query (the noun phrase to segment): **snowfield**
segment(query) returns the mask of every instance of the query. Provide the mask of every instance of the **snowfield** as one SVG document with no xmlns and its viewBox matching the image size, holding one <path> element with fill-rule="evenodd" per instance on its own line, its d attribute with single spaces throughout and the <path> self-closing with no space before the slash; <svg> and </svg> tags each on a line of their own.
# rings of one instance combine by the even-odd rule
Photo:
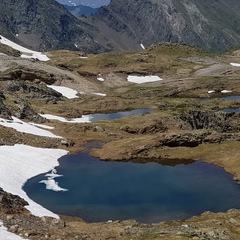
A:
<svg viewBox="0 0 240 240">
<path fill-rule="evenodd" d="M 0 119 L 0 125 L 7 127 L 9 127 L 15 129 L 16 131 L 26 133 L 35 135 L 40 136 L 48 137 L 53 138 L 63 138 L 60 136 L 58 136 L 54 134 L 49 131 L 42 129 L 41 129 L 34 124 L 34 126 L 31 122 L 31 124 L 24 122 L 19 119 L 15 117 L 12 117 L 13 120 L 8 120 L 1 118 Z M 37 125 L 42 127 L 45 125 Z M 50 128 L 47 126 L 45 126 L 45 128 Z"/>
<path fill-rule="evenodd" d="M 78 94 L 77 90 L 72 89 L 67 87 L 61 86 L 59 86 L 47 85 L 47 87 L 52 89 L 60 93 L 65 97 L 69 99 L 71 99 L 78 98 L 77 94 Z"/>
<path fill-rule="evenodd" d="M 56 120 L 61 122 L 72 123 L 83 123 L 92 122 L 89 120 L 92 118 L 88 115 L 84 115 L 80 118 L 74 118 L 70 120 L 65 119 L 67 118 L 56 116 L 57 115 L 45 114 L 39 114 L 43 117 L 49 120 Z"/>
<path fill-rule="evenodd" d="M 230 63 L 230 65 L 236 67 L 240 67 L 240 64 L 238 63 Z"/>
<path fill-rule="evenodd" d="M 155 76 L 139 76 L 129 75 L 127 79 L 129 83 L 130 82 L 140 84 L 154 82 L 164 80 L 160 78 L 161 77 Z"/>
<path fill-rule="evenodd" d="M 46 61 L 50 60 L 46 55 L 40 52 L 37 52 L 23 47 L 15 43 L 0 35 L 0 43 L 8 46 L 12 48 L 21 52 L 22 53 L 21 57 L 24 58 L 33 59 L 37 59 L 41 61 Z"/>
<path fill-rule="evenodd" d="M 105 96 L 107 95 L 103 93 L 92 93 L 92 94 L 104 97 Z"/>
<path fill-rule="evenodd" d="M 25 207 L 34 215 L 41 217 L 44 216 L 48 216 L 56 218 L 60 218 L 57 215 L 44 208 L 40 205 L 31 200 L 23 190 L 22 187 L 28 179 L 53 169 L 59 165 L 58 159 L 63 156 L 67 154 L 67 151 L 59 149 L 50 149 L 38 148 L 25 145 L 17 144 L 13 146 L 0 146 L 0 167 L 0 186 L 7 192 L 17 195 L 26 200 L 30 205 Z"/>
</svg>

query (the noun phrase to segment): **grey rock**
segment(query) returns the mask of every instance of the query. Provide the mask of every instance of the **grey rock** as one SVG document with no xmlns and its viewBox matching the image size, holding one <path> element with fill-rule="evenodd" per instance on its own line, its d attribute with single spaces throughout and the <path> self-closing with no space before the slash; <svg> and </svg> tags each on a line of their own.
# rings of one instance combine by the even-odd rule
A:
<svg viewBox="0 0 240 240">
<path fill-rule="evenodd" d="M 230 218 L 229 221 L 229 223 L 236 225 L 239 225 L 239 223 L 236 219 L 232 218 Z"/>
</svg>

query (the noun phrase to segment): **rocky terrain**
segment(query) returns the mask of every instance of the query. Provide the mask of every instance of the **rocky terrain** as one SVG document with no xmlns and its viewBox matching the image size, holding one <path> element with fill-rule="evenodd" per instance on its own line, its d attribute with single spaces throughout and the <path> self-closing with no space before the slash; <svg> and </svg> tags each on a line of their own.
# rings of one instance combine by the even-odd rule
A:
<svg viewBox="0 0 240 240">
<path fill-rule="evenodd" d="M 153 0 L 149 1 L 121 1 L 112 0 L 109 5 L 102 7 L 93 17 L 103 34 L 111 31 L 111 37 L 105 36 L 115 48 L 130 49 L 141 49 L 140 44 L 146 47 L 156 42 L 178 42 L 199 47 L 205 50 L 213 52 L 223 52 L 238 45 L 240 33 L 236 28 L 236 24 L 239 20 L 239 15 L 235 10 L 240 8 L 239 2 L 232 0 L 230 5 L 227 0 L 215 1 L 183 0 L 181 1 L 177 0 L 157 1 Z M 222 21 L 223 17 L 227 21 Z"/>
<path fill-rule="evenodd" d="M 93 14 L 97 12 L 98 8 L 93 8 L 86 6 L 80 5 L 76 6 L 72 6 L 64 5 L 68 11 L 72 13 L 74 16 L 78 17 L 82 15 L 86 15 L 85 16 Z"/>
<path fill-rule="evenodd" d="M 93 14 L 89 16 L 75 17 L 60 4 L 54 0 L 44 0 L 40 2 L 35 0 L 30 2 L 26 1 L 25 2 L 0 0 L 0 32 L 3 36 L 23 45 L 36 50 L 45 51 L 64 49 L 80 51 L 91 53 L 108 52 L 112 50 L 129 50 L 140 51 L 154 43 L 161 42 L 169 42 L 180 43 L 198 47 L 210 52 L 222 53 L 231 48 L 235 48 L 239 47 L 240 31 L 238 27 L 240 19 L 239 11 L 240 7 L 238 0 L 220 0 L 216 1 L 208 0 L 180 0 L 149 1 L 121 0 L 123 1 L 112 0 L 107 6 L 103 6 Z M 77 7 L 75 10 L 69 10 L 78 15 Z"/>
<path fill-rule="evenodd" d="M 239 148 L 240 144 L 239 125 L 239 112 L 224 112 L 223 109 L 238 109 L 240 105 L 239 100 L 228 100 L 221 98 L 230 95 L 239 95 L 240 91 L 239 75 L 240 69 L 237 64 L 233 65 L 229 63 L 240 63 L 239 51 L 234 51 L 219 55 L 207 53 L 185 45 L 164 43 L 153 45 L 141 53 L 131 52 L 114 52 L 95 55 L 68 51 L 54 51 L 46 53 L 51 60 L 45 63 L 18 58 L 17 53 L 4 48 L 9 55 L 0 55 L 0 117 L 9 120 L 14 116 L 27 122 L 43 123 L 54 128 L 52 132 L 64 138 L 64 140 L 38 136 L 19 132 L 11 128 L 0 126 L 0 145 L 11 145 L 17 143 L 46 148 L 62 148 L 74 153 L 84 150 L 83 144 L 95 141 L 100 142 L 102 147 L 91 150 L 91 154 L 107 161 L 152 161 L 172 165 L 186 161 L 200 160 L 220 166 L 233 175 L 234 180 L 240 181 Z M 32 216 L 24 207 L 28 203 L 18 197 L 10 194 L 0 189 L 0 218 L 9 230 L 28 239 L 150 239 L 215 239 L 230 240 L 239 239 L 240 211 L 235 209 L 222 213 L 206 212 L 190 219 L 150 224 L 139 223 L 134 220 L 87 223 L 80 219 L 62 215 L 59 219 Z M 84 114 L 114 112 L 135 109 L 137 108 L 152 108 L 151 112 L 147 114 L 135 115 L 119 119 L 86 123 L 71 123 L 45 119 L 40 114 L 52 114 L 70 119 L 80 117 Z M 137 84 L 127 81 L 128 75 L 136 75 L 140 76 L 157 75 L 163 79 L 157 82 Z M 69 99 L 47 85 L 70 87 L 78 91 L 78 98 Z M 106 93 L 104 97 L 93 93 Z M 99 76 L 105 81 L 98 81 Z"/>
<path fill-rule="evenodd" d="M 78 47 L 85 51 L 91 51 L 96 52 L 105 50 L 88 34 L 88 29 L 94 30 L 94 27 L 76 18 L 63 6 L 54 0 L 44 0 L 40 2 L 35 0 L 33 1 L 26 1 L 22 2 L 16 1 L 10 1 L 0 0 L 0 34 L 15 42 L 33 49 L 43 51 L 54 49 L 65 49 L 78 50 Z"/>
</svg>

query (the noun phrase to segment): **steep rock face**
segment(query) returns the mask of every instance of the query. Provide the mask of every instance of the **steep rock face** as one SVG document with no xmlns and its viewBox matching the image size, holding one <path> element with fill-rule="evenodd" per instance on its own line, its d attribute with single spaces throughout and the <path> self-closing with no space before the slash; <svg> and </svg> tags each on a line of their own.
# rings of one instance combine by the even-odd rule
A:
<svg viewBox="0 0 240 240">
<path fill-rule="evenodd" d="M 240 30 L 239 26 L 240 18 L 240 3 L 236 0 L 226 1 L 228 0 L 160 0 L 124 0 L 120 1 L 116 0 L 112 0 L 108 6 L 102 8 L 96 13 L 95 18 L 103 32 L 107 28 L 115 30 L 115 35 L 108 36 L 109 43 L 114 47 L 127 45 L 127 38 L 123 39 L 120 35 L 125 35 L 136 43 L 134 49 L 139 49 L 141 42 L 144 46 L 148 46 L 155 42 L 159 42 L 163 41 L 170 42 L 178 42 L 199 47 L 206 50 L 216 52 L 222 52 L 232 47 L 240 46 Z M 118 41 L 122 41 L 121 45 Z"/>
<path fill-rule="evenodd" d="M 68 49 L 75 50 L 79 49 L 85 51 L 95 51 L 95 52 L 103 50 L 101 46 L 94 41 L 87 33 L 87 30 L 93 27 L 79 20 L 72 15 L 61 5 L 54 0 L 25 0 L 21 1 L 13 0 L 5 1 L 7 0 L 0 0 L 0 34 L 16 42 L 33 49 L 44 51 L 54 49 Z"/>
</svg>

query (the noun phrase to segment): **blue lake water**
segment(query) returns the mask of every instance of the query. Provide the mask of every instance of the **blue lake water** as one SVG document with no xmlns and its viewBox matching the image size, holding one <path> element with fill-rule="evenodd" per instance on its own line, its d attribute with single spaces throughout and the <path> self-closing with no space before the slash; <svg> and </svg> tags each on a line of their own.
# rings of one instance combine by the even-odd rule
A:
<svg viewBox="0 0 240 240">
<path fill-rule="evenodd" d="M 231 100 L 240 100 L 240 96 L 238 95 L 230 95 L 232 96 L 228 96 L 217 98 L 212 97 L 214 98 L 202 98 L 201 101 L 210 101 L 216 99 Z"/>
<path fill-rule="evenodd" d="M 236 182 L 232 180 L 232 176 L 220 168 L 200 161 L 194 162 L 190 164 L 179 164 L 174 166 L 162 165 L 158 163 L 152 162 L 142 164 L 129 162 L 109 162 L 101 161 L 97 158 L 89 156 L 87 152 L 65 156 L 59 159 L 60 166 L 56 168 L 58 174 L 63 176 L 55 179 L 61 187 L 69 190 L 57 192 L 46 189 L 46 185 L 38 182 L 48 179 L 44 174 L 34 177 L 27 182 L 24 188 L 30 198 L 54 212 L 58 214 L 77 216 L 89 222 L 95 222 L 111 220 L 118 220 L 135 219 L 140 222 L 151 223 L 174 219 L 182 219 L 200 214 L 205 211 L 225 211 L 231 208 L 240 208 L 240 187 Z"/>
<path fill-rule="evenodd" d="M 231 112 L 235 113 L 240 112 L 240 108 L 236 108 L 238 109 L 224 109 L 221 111 L 227 112 Z"/>
<path fill-rule="evenodd" d="M 124 117 L 125 117 L 136 114 L 143 114 L 150 113 L 152 110 L 148 108 L 144 109 L 135 109 L 130 111 L 126 111 L 114 113 L 104 114 L 93 114 L 88 116 L 90 116 L 90 120 L 91 122 L 95 122 L 101 120 L 111 120 L 118 119 Z"/>
<path fill-rule="evenodd" d="M 240 100 L 240 96 L 236 95 L 237 96 L 229 96 L 223 97 L 220 99 L 231 100 Z"/>
</svg>

